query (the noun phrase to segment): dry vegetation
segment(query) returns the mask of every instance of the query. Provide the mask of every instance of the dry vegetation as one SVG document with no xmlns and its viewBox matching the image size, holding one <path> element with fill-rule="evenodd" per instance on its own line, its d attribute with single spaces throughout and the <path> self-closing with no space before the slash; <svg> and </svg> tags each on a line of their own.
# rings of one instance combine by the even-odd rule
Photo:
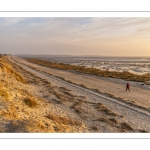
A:
<svg viewBox="0 0 150 150">
<path fill-rule="evenodd" d="M 112 111 L 101 103 L 97 103 L 89 101 L 86 97 L 73 94 L 73 92 L 65 87 L 58 87 L 51 84 L 48 80 L 42 79 L 36 76 L 25 70 L 17 65 L 10 63 L 6 62 L 8 65 L 11 64 L 10 66 L 5 68 L 5 63 L 3 69 L 0 68 L 0 71 L 6 73 L 0 75 L 5 75 L 5 78 L 1 77 L 0 84 L 0 115 L 3 121 L 5 119 L 5 129 L 1 130 L 0 131 L 3 132 L 49 132 L 102 132 L 99 126 L 102 124 L 107 127 L 115 128 L 117 132 L 135 132 L 135 130 L 128 124 L 124 122 L 120 121 L 120 116 Z M 42 87 L 38 89 L 42 96 L 40 97 L 36 95 L 28 89 L 29 85 L 33 85 L 30 87 Z M 64 112 L 62 113 L 61 107 L 65 108 L 71 114 L 76 117 L 72 117 Z M 9 77 L 13 81 L 13 83 L 6 81 Z M 87 119 L 91 124 L 84 124 Z M 136 132 L 147 132 L 141 129 Z M 13 72 L 17 72 L 14 70 L 17 70 L 20 74 Z M 55 112 L 55 109 L 59 109 L 59 111 Z M 11 68 L 12 72 L 7 70 Z M 24 75 L 24 78 L 21 76 Z M 17 85 L 21 85 L 20 87 Z M 27 88 L 24 87 L 27 86 Z M 87 109 L 90 108 L 90 110 Z M 1 124 L 1 118 L 0 122 Z"/>
<path fill-rule="evenodd" d="M 68 118 L 60 116 L 62 115 L 61 113 L 59 117 L 56 115 L 52 115 L 54 111 L 50 110 L 52 105 L 54 108 L 56 104 L 62 104 L 67 101 L 69 101 L 73 95 L 67 89 L 63 87 L 61 88 L 51 85 L 51 83 L 44 79 L 38 77 L 25 70 L 19 66 L 8 61 L 4 59 L 0 63 L 2 67 L 0 67 L 0 96 L 0 125 L 3 125 L 3 128 L 0 128 L 0 132 L 38 132 L 78 132 L 87 131 L 84 125 L 83 125 L 78 121 Z M 32 85 L 32 87 L 40 87 L 41 91 L 42 97 L 36 96 L 32 90 L 30 91 L 29 85 Z M 56 99 L 50 99 L 50 95 L 55 95 Z M 47 115 L 48 108 L 51 113 L 50 115 Z M 77 125 L 79 127 L 73 127 Z M 24 79 L 21 74 L 25 77 Z M 45 94 L 42 93 L 47 93 Z"/>
<path fill-rule="evenodd" d="M 118 116 L 118 115 L 110 110 L 105 106 L 101 103 L 99 103 L 95 105 L 96 110 L 100 111 L 108 115 L 113 116 Z"/>
<path fill-rule="evenodd" d="M 7 110 L 3 111 L 3 116 L 4 116 L 9 119 L 18 119 L 18 115 L 15 104 L 13 103 L 11 103 L 10 106 L 9 105 L 7 111 L 5 111 Z"/>
<path fill-rule="evenodd" d="M 50 114 L 46 116 L 47 118 L 52 120 L 58 123 L 58 124 L 71 125 L 75 125 L 80 126 L 81 124 L 81 122 L 70 119 L 66 118 L 67 117 L 62 117 L 55 115 Z"/>
<path fill-rule="evenodd" d="M 134 130 L 129 124 L 125 123 L 121 123 L 120 128 L 122 129 L 120 130 L 127 131 L 134 131 Z"/>
<path fill-rule="evenodd" d="M 83 110 L 79 107 L 82 105 L 82 101 L 78 101 L 74 103 L 71 107 L 71 109 L 72 109 L 79 115 L 83 113 Z"/>
<path fill-rule="evenodd" d="M 0 88 L 0 96 L 2 97 L 7 101 L 8 101 L 9 95 L 9 93 L 8 93 L 6 88 L 5 87 L 2 83 L 1 81 Z"/>
<path fill-rule="evenodd" d="M 39 65 L 48 67 L 53 68 L 61 69 L 66 70 L 73 70 L 78 72 L 85 73 L 93 75 L 96 75 L 104 77 L 111 77 L 121 79 L 132 81 L 143 82 L 146 84 L 149 84 L 149 82 L 146 82 L 150 80 L 150 76 L 149 74 L 139 75 L 134 74 L 127 72 L 124 71 L 124 72 L 111 71 L 95 69 L 96 68 L 87 68 L 83 66 L 76 66 L 67 64 L 59 63 L 55 63 L 47 61 L 41 60 L 34 58 L 28 58 L 30 59 L 25 59 L 28 61 L 32 63 L 38 64 Z"/>
<path fill-rule="evenodd" d="M 25 104 L 32 108 L 33 108 L 38 106 L 38 104 L 33 97 L 29 97 L 29 96 L 24 99 Z"/>
<path fill-rule="evenodd" d="M 13 70 L 13 67 L 8 63 L 6 58 L 0 58 L 0 66 L 2 70 L 15 77 L 17 81 L 24 83 L 26 83 L 26 81 L 22 76 L 22 75 L 18 73 L 14 68 Z"/>
</svg>

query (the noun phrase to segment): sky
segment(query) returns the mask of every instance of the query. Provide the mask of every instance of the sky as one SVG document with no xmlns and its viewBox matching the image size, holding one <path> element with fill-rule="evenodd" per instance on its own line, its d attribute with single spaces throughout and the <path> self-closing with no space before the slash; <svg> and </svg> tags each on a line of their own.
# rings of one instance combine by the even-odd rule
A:
<svg viewBox="0 0 150 150">
<path fill-rule="evenodd" d="M 16 18 L 0 18 L 0 53 L 11 54 L 13 55 L 18 54 L 29 54 L 38 55 L 42 54 L 47 55 L 83 55 L 106 56 L 150 56 L 150 18 L 135 18 L 127 17 L 129 18 L 109 17 L 101 17 L 91 18 L 87 17 L 83 18 L 79 17 L 66 18 L 62 17 L 58 18 L 47 17 L 39 18 L 40 17 L 32 18 L 33 17 L 23 18 L 18 17 Z"/>
</svg>

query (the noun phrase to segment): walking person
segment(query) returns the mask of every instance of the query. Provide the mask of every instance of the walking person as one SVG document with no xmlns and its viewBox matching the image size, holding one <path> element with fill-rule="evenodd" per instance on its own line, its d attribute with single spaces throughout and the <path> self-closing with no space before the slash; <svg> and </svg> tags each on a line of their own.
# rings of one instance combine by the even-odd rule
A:
<svg viewBox="0 0 150 150">
<path fill-rule="evenodd" d="M 126 92 L 127 90 L 130 91 L 130 84 L 128 82 L 126 85 Z"/>
</svg>

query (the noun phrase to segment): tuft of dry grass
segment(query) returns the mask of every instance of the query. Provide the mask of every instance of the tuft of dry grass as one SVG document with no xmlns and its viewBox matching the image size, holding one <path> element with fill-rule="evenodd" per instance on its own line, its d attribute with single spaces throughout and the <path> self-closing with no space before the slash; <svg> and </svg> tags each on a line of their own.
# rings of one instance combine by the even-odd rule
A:
<svg viewBox="0 0 150 150">
<path fill-rule="evenodd" d="M 81 124 L 81 122 L 77 121 L 64 117 L 57 116 L 55 115 L 50 114 L 46 116 L 47 118 L 56 122 L 59 124 L 69 125 L 73 125 L 80 126 Z"/>
<path fill-rule="evenodd" d="M 91 128 L 91 130 L 95 131 L 99 131 L 98 127 L 94 126 L 89 127 Z"/>
<path fill-rule="evenodd" d="M 64 87 L 59 87 L 60 90 L 68 91 L 72 91 Z"/>
<path fill-rule="evenodd" d="M 78 114 L 82 114 L 82 112 L 79 108 L 75 108 L 74 111 Z"/>
<path fill-rule="evenodd" d="M 118 124 L 118 121 L 114 118 L 109 118 L 110 122 L 117 124 Z"/>
<path fill-rule="evenodd" d="M 82 109 L 78 107 L 82 105 L 82 101 L 78 101 L 80 102 L 76 102 L 71 106 L 71 110 L 72 108 L 76 113 L 80 115 L 81 113 L 82 115 Z"/>
<path fill-rule="evenodd" d="M 142 133 L 149 133 L 145 130 L 141 129 L 137 130 Z"/>
<path fill-rule="evenodd" d="M 43 131 L 47 130 L 46 129 L 46 128 L 45 124 L 41 121 L 37 121 L 39 122 L 35 122 L 34 125 L 35 127 Z"/>
<path fill-rule="evenodd" d="M 106 123 L 112 126 L 116 126 L 118 123 L 118 121 L 114 118 L 101 117 L 96 120 L 94 121 L 98 121 Z"/>
<path fill-rule="evenodd" d="M 63 92 L 64 94 L 70 97 L 75 97 L 75 96 L 68 92 L 64 91 Z"/>
<path fill-rule="evenodd" d="M 78 101 L 80 102 L 76 102 L 70 107 L 75 110 L 76 109 L 78 109 L 76 108 L 82 105 L 82 101 Z"/>
<path fill-rule="evenodd" d="M 51 101 L 57 104 L 62 104 L 62 102 L 55 99 L 51 99 Z"/>
<path fill-rule="evenodd" d="M 14 103 L 10 103 L 12 104 L 8 107 L 8 109 L 0 113 L 9 119 L 17 119 L 18 118 L 18 114 L 15 106 Z"/>
<path fill-rule="evenodd" d="M 24 100 L 24 103 L 30 107 L 33 108 L 38 106 L 38 104 L 33 97 L 28 97 L 30 96 L 26 97 Z"/>
<path fill-rule="evenodd" d="M 114 113 L 101 103 L 99 103 L 95 104 L 95 106 L 96 110 L 100 111 L 106 114 L 106 115 L 115 116 L 119 116 L 115 113 Z"/>
<path fill-rule="evenodd" d="M 125 132 L 130 131 L 134 131 L 134 130 L 129 124 L 124 122 L 125 123 L 121 123 L 120 128 L 122 130 Z"/>
<path fill-rule="evenodd" d="M 54 90 L 52 90 L 52 94 L 54 94 L 57 98 L 61 100 L 66 101 L 65 97 L 63 97 L 65 96 L 61 94 Z"/>
<path fill-rule="evenodd" d="M 7 101 L 8 101 L 9 95 L 9 94 L 6 90 L 6 88 L 5 90 L 1 84 L 0 87 L 0 96 L 2 97 Z"/>
<path fill-rule="evenodd" d="M 108 119 L 103 117 L 102 117 L 100 118 L 99 118 L 95 121 L 107 122 L 108 122 Z"/>
</svg>

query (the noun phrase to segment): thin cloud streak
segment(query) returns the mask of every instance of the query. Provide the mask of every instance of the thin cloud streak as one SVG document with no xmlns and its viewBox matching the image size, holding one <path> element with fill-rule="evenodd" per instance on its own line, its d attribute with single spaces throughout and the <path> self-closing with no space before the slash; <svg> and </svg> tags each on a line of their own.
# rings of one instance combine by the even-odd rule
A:
<svg viewBox="0 0 150 150">
<path fill-rule="evenodd" d="M 19 22 L 24 20 L 26 18 L 4 18 L 4 19 L 1 25 L 4 26 L 9 26 L 19 23 Z"/>
<path fill-rule="evenodd" d="M 150 56 L 150 18 L 0 18 L 0 45 L 1 53 L 24 54 L 49 54 L 72 55 L 112 55 L 117 56 L 121 55 L 132 56 L 139 55 L 146 56 Z"/>
</svg>

